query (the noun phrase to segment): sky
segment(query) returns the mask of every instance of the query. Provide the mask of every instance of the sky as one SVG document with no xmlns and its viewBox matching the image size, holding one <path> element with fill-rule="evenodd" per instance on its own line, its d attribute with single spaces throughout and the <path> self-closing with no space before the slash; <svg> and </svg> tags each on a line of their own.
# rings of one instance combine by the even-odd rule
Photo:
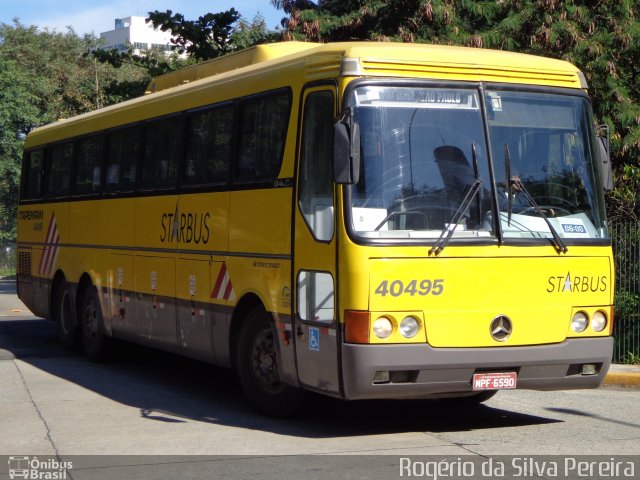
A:
<svg viewBox="0 0 640 480">
<path fill-rule="evenodd" d="M 71 26 L 77 34 L 93 33 L 97 36 L 102 32 L 114 29 L 114 19 L 132 16 L 146 16 L 147 12 L 156 10 L 165 11 L 169 9 L 176 13 L 181 13 L 189 20 L 194 20 L 206 13 L 215 13 L 234 8 L 246 19 L 250 20 L 259 12 L 263 15 L 269 29 L 275 29 L 284 13 L 275 9 L 268 0 L 121 0 L 0 0 L 0 23 L 12 24 L 14 18 L 18 18 L 23 25 L 33 25 L 66 33 L 67 26 Z"/>
</svg>

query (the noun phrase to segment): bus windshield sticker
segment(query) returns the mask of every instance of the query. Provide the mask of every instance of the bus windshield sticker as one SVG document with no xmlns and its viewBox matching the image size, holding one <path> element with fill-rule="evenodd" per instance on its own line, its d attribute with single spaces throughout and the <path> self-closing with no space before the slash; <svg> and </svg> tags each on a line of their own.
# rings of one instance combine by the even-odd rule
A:
<svg viewBox="0 0 640 480">
<path fill-rule="evenodd" d="M 577 218 L 562 218 L 560 222 L 562 233 L 565 237 L 574 238 L 588 238 L 590 236 L 584 223 L 581 219 Z"/>
</svg>

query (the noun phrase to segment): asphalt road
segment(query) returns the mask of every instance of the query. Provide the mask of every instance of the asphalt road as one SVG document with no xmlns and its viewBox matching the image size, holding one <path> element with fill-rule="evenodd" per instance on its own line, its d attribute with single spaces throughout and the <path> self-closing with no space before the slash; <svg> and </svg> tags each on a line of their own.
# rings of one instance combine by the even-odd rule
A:
<svg viewBox="0 0 640 480">
<path fill-rule="evenodd" d="M 615 387 L 563 392 L 504 391 L 480 407 L 455 408 L 443 401 L 379 401 L 350 403 L 311 395 L 299 419 L 276 420 L 256 415 L 245 401 L 232 372 L 158 351 L 122 343 L 109 364 L 91 364 L 78 352 L 66 351 L 57 341 L 54 323 L 30 316 L 14 295 L 12 284 L 0 280 L 0 455 L 72 457 L 77 465 L 67 478 L 260 478 L 397 478 L 399 457 L 431 455 L 482 459 L 488 456 L 521 455 L 640 455 L 640 389 Z M 0 479 L 9 477 L 0 457 Z M 319 454 L 331 457 L 305 457 Z"/>
</svg>

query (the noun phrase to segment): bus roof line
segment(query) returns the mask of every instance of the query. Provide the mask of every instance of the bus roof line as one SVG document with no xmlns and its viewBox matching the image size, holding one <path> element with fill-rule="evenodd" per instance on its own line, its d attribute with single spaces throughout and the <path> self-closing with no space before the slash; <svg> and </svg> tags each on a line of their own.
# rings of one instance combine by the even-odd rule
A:
<svg viewBox="0 0 640 480">
<path fill-rule="evenodd" d="M 303 51 L 318 48 L 320 44 L 292 41 L 255 46 L 238 52 L 183 68 L 173 72 L 153 78 L 148 85 L 145 91 L 145 95 L 157 92 L 205 78 L 228 72 L 240 68 L 260 63 L 265 61 L 283 57 Z"/>
</svg>

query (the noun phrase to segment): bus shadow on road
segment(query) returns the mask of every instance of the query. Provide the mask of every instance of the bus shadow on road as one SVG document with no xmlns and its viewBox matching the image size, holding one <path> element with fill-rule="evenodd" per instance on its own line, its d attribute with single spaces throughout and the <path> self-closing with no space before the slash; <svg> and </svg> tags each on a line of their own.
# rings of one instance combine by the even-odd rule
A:
<svg viewBox="0 0 640 480">
<path fill-rule="evenodd" d="M 452 405 L 445 400 L 368 401 L 348 402 L 313 394 L 307 397 L 302 411 L 293 419 L 271 419 L 255 413 L 243 396 L 241 389 L 232 371 L 157 350 L 117 341 L 110 362 L 99 364 L 89 363 L 80 352 L 70 352 L 58 344 L 55 323 L 38 319 L 24 320 L 5 320 L 0 323 L 0 359 L 16 358 L 50 374 L 119 403 L 138 409 L 142 417 L 150 421 L 171 423 L 202 422 L 308 438 L 324 438 L 412 432 L 452 432 L 556 423 L 555 419 L 515 412 L 493 407 L 489 404 L 463 407 Z"/>
</svg>

